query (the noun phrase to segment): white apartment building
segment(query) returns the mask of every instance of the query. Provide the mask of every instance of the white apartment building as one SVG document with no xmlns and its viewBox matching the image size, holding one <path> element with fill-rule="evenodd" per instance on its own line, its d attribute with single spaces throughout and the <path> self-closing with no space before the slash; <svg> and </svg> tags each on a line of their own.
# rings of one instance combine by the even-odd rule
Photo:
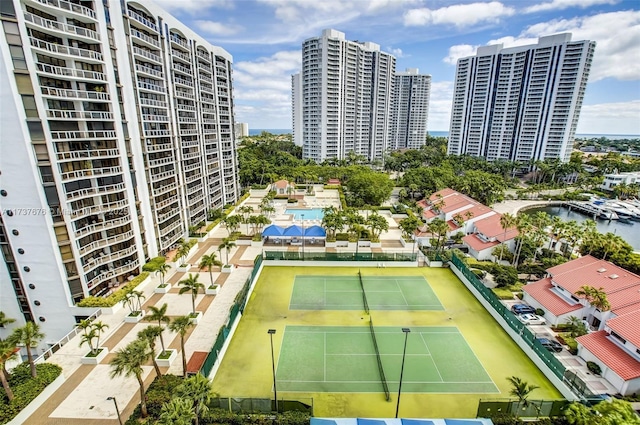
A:
<svg viewBox="0 0 640 425">
<path fill-rule="evenodd" d="M 418 68 L 410 68 L 403 72 L 396 72 L 394 81 L 393 97 L 390 121 L 389 149 L 395 150 L 400 149 L 418 149 L 425 144 L 427 133 L 427 128 L 431 83 L 431 75 L 420 75 Z"/>
<path fill-rule="evenodd" d="M 303 132 L 302 123 L 303 105 L 301 79 L 301 73 L 297 73 L 291 76 L 292 94 L 292 127 L 293 141 L 296 146 L 303 146 Z"/>
<path fill-rule="evenodd" d="M 76 302 L 89 295 L 102 295 L 137 274 L 147 259 L 169 250 L 179 238 L 188 236 L 188 227 L 204 221 L 208 209 L 235 202 L 239 196 L 233 113 L 231 56 L 221 48 L 212 45 L 148 0 L 134 2 L 113 0 L 7 0 L 0 3 L 0 75 L 3 87 L 0 92 L 2 137 L 0 161 L 0 246 L 3 256 L 0 267 L 0 309 L 20 322 L 31 320 L 40 321 L 48 341 L 54 341 L 67 333 L 75 322 Z"/>
<path fill-rule="evenodd" d="M 293 121 L 294 140 L 302 140 L 303 158 L 320 162 L 330 158 L 343 159 L 351 151 L 370 160 L 381 158 L 388 145 L 389 125 L 389 115 L 395 68 L 395 56 L 380 51 L 380 45 L 369 42 L 347 41 L 344 33 L 328 28 L 318 37 L 304 41 L 302 49 L 302 70 L 300 74 L 300 84 L 296 83 L 296 77 L 292 77 Z M 295 111 L 299 104 L 303 107 L 301 113 Z"/>
<path fill-rule="evenodd" d="M 621 184 L 629 185 L 636 184 L 640 184 L 640 172 L 621 172 L 623 173 L 613 172 L 615 173 L 605 174 L 604 176 L 604 180 L 600 187 L 605 190 L 612 191 L 616 188 L 615 187 Z"/>
<path fill-rule="evenodd" d="M 491 160 L 502 159 L 516 161 L 543 160 L 549 158 L 557 158 L 563 161 L 569 160 L 595 48 L 595 41 L 571 41 L 571 33 L 540 37 L 537 44 L 505 48 L 501 44 L 479 47 L 475 56 L 459 59 L 457 64 L 448 147 L 448 154 L 466 154 Z"/>
</svg>

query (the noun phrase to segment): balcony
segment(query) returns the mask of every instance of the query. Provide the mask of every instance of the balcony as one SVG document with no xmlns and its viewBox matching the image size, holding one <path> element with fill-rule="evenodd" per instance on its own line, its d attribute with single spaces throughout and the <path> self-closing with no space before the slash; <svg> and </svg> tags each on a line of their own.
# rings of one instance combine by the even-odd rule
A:
<svg viewBox="0 0 640 425">
<path fill-rule="evenodd" d="M 192 70 L 189 68 L 182 65 L 178 63 L 173 63 L 173 65 L 172 66 L 174 70 L 184 74 L 191 75 L 192 75 Z"/>
<path fill-rule="evenodd" d="M 152 192 L 153 196 L 158 196 L 164 194 L 173 190 L 177 189 L 178 186 L 176 182 L 173 182 L 156 188 L 152 188 Z"/>
<path fill-rule="evenodd" d="M 67 200 L 71 200 L 79 198 L 91 196 L 108 194 L 115 193 L 125 190 L 125 187 L 123 183 L 118 184 L 82 189 L 76 191 L 70 192 L 66 194 Z"/>
<path fill-rule="evenodd" d="M 174 170 L 171 170 L 160 173 L 151 173 L 151 179 L 149 179 L 153 182 L 156 182 L 169 178 L 175 177 L 176 171 Z"/>
<path fill-rule="evenodd" d="M 196 128 L 190 128 L 188 129 L 180 129 L 179 132 L 180 136 L 184 136 L 195 135 L 198 133 L 198 129 Z"/>
<path fill-rule="evenodd" d="M 191 61 L 191 58 L 189 54 L 182 52 L 177 50 L 171 49 L 171 52 L 172 56 L 176 57 L 188 63 L 192 62 Z"/>
<path fill-rule="evenodd" d="M 113 120 L 114 118 L 114 114 L 110 112 L 84 111 L 66 110 L 47 109 L 46 112 L 48 118 L 62 119 L 79 120 L 94 120 L 98 121 Z"/>
<path fill-rule="evenodd" d="M 178 197 L 179 196 L 175 195 L 160 201 L 156 202 L 155 205 L 156 210 L 159 210 L 165 207 L 173 204 L 178 202 Z"/>
<path fill-rule="evenodd" d="M 181 103 L 178 103 L 177 105 L 177 109 L 180 110 L 192 111 L 196 111 L 196 107 L 194 106 Z"/>
<path fill-rule="evenodd" d="M 187 41 L 182 39 L 181 38 L 174 35 L 170 35 L 170 42 L 178 45 L 188 50 L 190 49 L 189 45 Z"/>
<path fill-rule="evenodd" d="M 200 84 L 200 89 L 205 92 L 213 94 L 215 94 L 213 87 L 206 84 Z"/>
<path fill-rule="evenodd" d="M 122 169 L 119 165 L 114 167 L 91 168 L 87 169 L 70 171 L 70 172 L 61 173 L 61 178 L 63 181 L 77 179 L 82 178 L 104 176 L 109 175 L 122 174 Z"/>
<path fill-rule="evenodd" d="M 95 232 L 108 230 L 117 227 L 130 223 L 131 217 L 128 215 L 111 220 L 96 222 L 78 229 L 74 232 L 77 238 L 81 238 Z"/>
<path fill-rule="evenodd" d="M 195 98 L 194 94 L 185 91 L 177 90 L 175 92 L 176 97 L 190 99 L 195 99 Z"/>
<path fill-rule="evenodd" d="M 163 101 L 160 101 L 153 99 L 143 97 L 139 97 L 139 102 L 141 105 L 145 105 L 149 106 L 166 108 L 168 107 L 167 102 Z"/>
<path fill-rule="evenodd" d="M 91 18 L 95 20 L 96 16 L 95 12 L 90 8 L 73 3 L 63 0 L 31 0 L 36 2 L 50 7 L 54 7 L 60 9 L 68 11 Z"/>
<path fill-rule="evenodd" d="M 30 37 L 30 44 L 34 47 L 54 53 L 82 58 L 86 60 L 103 61 L 103 57 L 101 53 L 92 50 L 70 47 L 64 45 L 51 43 L 39 39 L 34 37 Z"/>
<path fill-rule="evenodd" d="M 171 144 L 148 144 L 144 147 L 147 153 L 155 152 L 168 151 L 172 151 L 173 149 L 173 145 Z"/>
<path fill-rule="evenodd" d="M 147 35 L 137 30 L 132 28 L 130 34 L 136 38 L 154 47 L 159 48 L 160 48 L 160 43 L 157 39 L 150 37 Z"/>
<path fill-rule="evenodd" d="M 137 270 L 139 264 L 139 260 L 134 260 L 130 262 L 130 263 L 112 270 L 109 270 L 95 277 L 86 283 L 89 290 L 90 289 L 99 284 L 125 273 Z"/>
<path fill-rule="evenodd" d="M 160 230 L 160 236 L 164 236 L 168 234 L 172 231 L 174 230 L 182 227 L 182 221 L 180 220 L 176 220 L 176 221 L 165 228 Z"/>
<path fill-rule="evenodd" d="M 133 245 L 127 248 L 108 254 L 104 254 L 101 256 L 96 256 L 96 257 L 87 259 L 84 268 L 84 273 L 87 273 L 105 264 L 110 263 L 128 256 L 136 252 L 136 247 L 134 243 Z"/>
<path fill-rule="evenodd" d="M 199 141 L 197 140 L 193 140 L 191 141 L 182 141 L 180 142 L 180 146 L 183 148 L 194 147 L 199 146 Z"/>
<path fill-rule="evenodd" d="M 200 183 L 199 185 L 195 185 L 195 186 L 191 188 L 187 188 L 186 193 L 187 191 L 187 195 L 191 195 L 197 192 L 202 192 L 203 187 Z"/>
<path fill-rule="evenodd" d="M 168 157 L 161 158 L 159 159 L 149 160 L 149 166 L 150 168 L 157 167 L 173 163 L 175 162 L 175 160 L 172 155 Z"/>
<path fill-rule="evenodd" d="M 198 173 L 194 173 L 194 174 L 185 176 L 185 182 L 188 183 L 186 184 L 191 183 L 197 180 L 201 180 L 202 179 L 202 175 Z"/>
<path fill-rule="evenodd" d="M 169 121 L 169 117 L 165 115 L 149 114 L 142 114 L 142 120 L 146 121 L 155 122 L 167 122 Z"/>
<path fill-rule="evenodd" d="M 76 36 L 98 41 L 100 40 L 99 33 L 89 29 L 46 19 L 25 11 L 24 16 L 26 21 L 33 24 L 38 27 L 50 30 L 62 32 Z"/>
<path fill-rule="evenodd" d="M 208 83 L 212 85 L 213 83 L 213 82 L 212 78 L 210 78 L 201 74 L 200 73 L 198 77 L 200 81 L 203 81 Z"/>
<path fill-rule="evenodd" d="M 185 165 L 183 167 L 184 172 L 192 171 L 193 170 L 200 169 L 201 165 L 200 162 L 196 162 L 191 164 Z"/>
<path fill-rule="evenodd" d="M 205 53 L 197 49 L 196 54 L 199 58 L 204 60 L 209 64 L 211 64 L 211 58 L 209 53 Z"/>
<path fill-rule="evenodd" d="M 54 131 L 50 132 L 52 139 L 59 140 L 66 140 L 89 139 L 113 139 L 117 137 L 116 131 L 112 130 L 100 130 L 98 131 Z"/>
<path fill-rule="evenodd" d="M 76 151 L 62 151 L 56 153 L 57 159 L 61 161 L 70 160 L 86 160 L 104 158 L 111 158 L 118 157 L 119 153 L 118 149 L 86 149 L 88 150 Z"/>
<path fill-rule="evenodd" d="M 165 88 L 164 86 L 143 81 L 137 81 L 137 85 L 139 89 L 141 89 L 149 91 L 161 93 L 165 94 Z"/>
<path fill-rule="evenodd" d="M 64 98 L 68 100 L 75 99 L 83 99 L 100 100 L 109 101 L 110 97 L 109 93 L 101 92 L 89 91 L 85 91 L 65 89 L 60 89 L 48 87 L 41 87 L 41 91 L 44 96 L 60 97 Z"/>
<path fill-rule="evenodd" d="M 140 48 L 133 45 L 132 49 L 133 53 L 160 64 L 162 64 L 162 60 L 160 56 L 156 54 L 146 50 Z"/>
<path fill-rule="evenodd" d="M 176 209 L 169 209 L 171 210 L 165 213 L 157 213 L 157 223 L 161 223 L 165 221 L 174 216 L 180 212 L 180 210 Z"/>
<path fill-rule="evenodd" d="M 174 77 L 174 83 L 190 87 L 192 87 L 194 86 L 193 82 L 186 79 L 182 79 L 180 78 Z"/>
<path fill-rule="evenodd" d="M 170 134 L 170 130 L 168 129 L 161 129 L 155 130 L 145 129 L 143 130 L 145 138 L 146 137 L 156 137 L 169 136 Z"/>
<path fill-rule="evenodd" d="M 197 121 L 197 119 L 193 117 L 188 117 L 178 116 L 178 122 L 181 123 L 196 123 Z"/>
<path fill-rule="evenodd" d="M 76 210 L 71 213 L 71 219 L 74 220 L 86 217 L 86 216 L 93 215 L 110 212 L 114 212 L 117 210 L 121 210 L 126 209 L 128 214 L 128 205 L 127 200 L 122 200 L 106 204 L 100 205 L 96 205 L 83 208 Z"/>
<path fill-rule="evenodd" d="M 184 160 L 186 160 L 200 157 L 201 155 L 202 154 L 198 151 L 194 151 L 196 152 L 183 153 L 182 158 Z"/>
<path fill-rule="evenodd" d="M 131 230 L 128 232 L 111 237 L 105 239 L 97 240 L 92 242 L 87 245 L 83 246 L 79 249 L 79 255 L 83 256 L 88 253 L 97 249 L 130 239 L 134 236 L 134 232 Z"/>
<path fill-rule="evenodd" d="M 155 77 L 161 78 L 165 78 L 163 72 L 157 70 L 140 64 L 136 64 L 135 67 L 138 72 L 147 73 L 145 74 L 151 75 Z"/>
<path fill-rule="evenodd" d="M 137 22 L 154 31 L 154 32 L 158 32 L 158 28 L 157 25 L 150 20 L 132 10 L 128 9 L 127 12 L 128 12 L 128 16 Z"/>
</svg>

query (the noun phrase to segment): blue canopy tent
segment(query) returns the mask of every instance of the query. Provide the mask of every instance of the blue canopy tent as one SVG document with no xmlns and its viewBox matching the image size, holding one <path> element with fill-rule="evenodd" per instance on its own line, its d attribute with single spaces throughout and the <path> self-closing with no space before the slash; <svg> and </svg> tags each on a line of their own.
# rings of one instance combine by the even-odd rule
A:
<svg viewBox="0 0 640 425">
<path fill-rule="evenodd" d="M 402 421 L 402 425 L 436 425 L 436 424 L 433 420 L 423 419 L 404 419 L 403 417 Z M 437 421 L 440 423 L 443 421 Z"/>
<path fill-rule="evenodd" d="M 315 225 L 304 229 L 304 237 L 307 238 L 322 238 L 326 237 L 326 232 L 321 226 Z"/>
<path fill-rule="evenodd" d="M 284 228 L 281 227 L 276 225 L 271 225 L 269 226 L 264 228 L 262 232 L 262 237 L 278 236 L 282 236 L 284 232 Z"/>
<path fill-rule="evenodd" d="M 288 237 L 302 237 L 303 235 L 303 230 L 301 226 L 295 225 L 293 225 L 286 228 L 283 233 L 283 236 Z"/>
</svg>

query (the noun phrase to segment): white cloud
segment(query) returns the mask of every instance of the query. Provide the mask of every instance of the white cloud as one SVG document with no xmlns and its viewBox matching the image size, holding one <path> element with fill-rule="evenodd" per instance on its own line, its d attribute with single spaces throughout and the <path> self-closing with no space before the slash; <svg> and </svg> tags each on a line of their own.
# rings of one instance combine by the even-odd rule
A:
<svg viewBox="0 0 640 425">
<path fill-rule="evenodd" d="M 441 81 L 437 82 L 432 82 L 429 106 L 428 129 L 432 131 L 440 131 L 449 129 L 453 92 L 453 82 L 449 81 Z"/>
<path fill-rule="evenodd" d="M 610 103 L 587 105 L 583 105 L 581 112 L 577 130 L 577 133 L 588 134 L 608 134 L 612 133 L 621 134 L 640 134 L 640 103 L 640 99 L 626 102 Z"/>
<path fill-rule="evenodd" d="M 449 25 L 453 24 L 457 27 L 468 27 L 483 22 L 499 22 L 501 17 L 513 15 L 516 10 L 496 1 L 485 3 L 479 3 L 461 4 L 444 7 L 435 10 L 425 8 L 412 9 L 404 13 L 404 26 Z"/>
<path fill-rule="evenodd" d="M 525 12 L 529 13 L 553 10 L 561 10 L 574 7 L 587 8 L 595 5 L 604 4 L 616 4 L 618 0 L 553 0 L 550 2 L 542 3 L 531 6 L 525 8 Z"/>
<path fill-rule="evenodd" d="M 171 12 L 180 12 L 184 11 L 191 14 L 197 13 L 201 13 L 205 10 L 212 8 L 227 9 L 234 9 L 234 4 L 233 0 L 154 0 L 155 3 L 162 7 L 162 8 Z"/>
<path fill-rule="evenodd" d="M 532 25 L 527 28 L 517 37 L 509 36 L 490 41 L 486 44 L 504 43 L 504 47 L 511 47 L 519 45 L 535 44 L 538 37 L 561 32 L 571 32 L 573 41 L 584 40 L 591 40 L 597 42 L 589 80 L 593 82 L 606 78 L 614 78 L 620 80 L 640 80 L 640 61 L 631 59 L 640 57 L 640 11 L 629 10 L 568 19 L 553 20 Z M 455 64 L 458 58 L 474 55 L 477 47 L 465 44 L 452 46 L 447 57 L 442 60 L 450 64 Z"/>
<path fill-rule="evenodd" d="M 196 20 L 195 23 L 196 27 L 203 32 L 210 34 L 222 36 L 230 36 L 238 33 L 242 31 L 243 27 L 239 25 L 231 24 L 223 24 L 223 23 L 205 20 Z"/>
<path fill-rule="evenodd" d="M 390 45 L 386 50 L 397 58 L 404 58 L 409 56 L 405 54 L 404 53 L 401 48 L 392 48 Z"/>
</svg>

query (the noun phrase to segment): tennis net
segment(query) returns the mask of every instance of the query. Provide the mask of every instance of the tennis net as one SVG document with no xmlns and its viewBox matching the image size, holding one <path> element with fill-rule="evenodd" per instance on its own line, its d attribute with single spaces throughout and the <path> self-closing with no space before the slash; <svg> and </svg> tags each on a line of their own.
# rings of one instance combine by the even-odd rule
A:
<svg viewBox="0 0 640 425">
<path fill-rule="evenodd" d="M 363 284 L 363 282 L 360 270 L 359 269 L 358 273 L 360 285 L 361 285 L 363 302 L 364 308 L 366 313 L 369 314 L 369 307 L 366 295 Z"/>
<path fill-rule="evenodd" d="M 379 350 L 375 333 L 373 325 L 371 318 L 369 322 L 370 331 L 372 338 L 374 348 L 376 355 L 379 372 L 381 381 L 385 395 L 386 401 L 390 401 L 390 395 L 383 367 Z"/>
</svg>

